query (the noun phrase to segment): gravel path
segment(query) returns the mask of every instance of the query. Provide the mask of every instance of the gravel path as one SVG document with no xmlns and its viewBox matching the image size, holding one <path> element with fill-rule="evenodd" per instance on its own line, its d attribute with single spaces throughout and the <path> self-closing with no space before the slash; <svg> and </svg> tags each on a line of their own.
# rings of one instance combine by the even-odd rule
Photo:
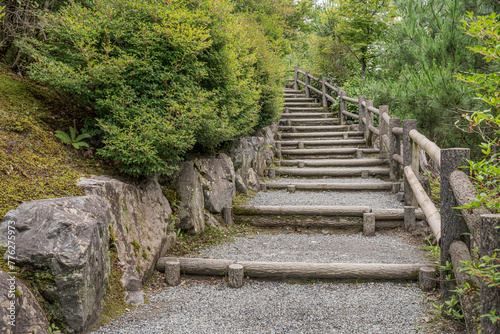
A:
<svg viewBox="0 0 500 334">
<path fill-rule="evenodd" d="M 410 245 L 408 240 L 402 236 L 384 235 L 379 235 L 375 237 L 366 237 L 361 234 L 351 235 L 298 234 L 254 234 L 244 237 L 237 237 L 234 242 L 217 246 L 213 248 L 202 250 L 198 256 L 203 257 L 241 261 L 265 261 L 288 262 L 311 262 L 326 263 L 330 262 L 343 263 L 393 263 L 398 264 L 427 263 L 423 252 L 416 247 Z"/>
<path fill-rule="evenodd" d="M 93 333 L 142 333 L 146 334 L 163 333 L 189 334 L 194 333 L 309 333 L 379 333 L 383 334 L 392 333 L 421 333 L 417 329 L 426 308 L 420 291 L 415 284 L 375 283 L 351 284 L 316 283 L 312 284 L 291 284 L 275 282 L 248 282 L 240 289 L 230 289 L 224 283 L 214 284 L 188 281 L 186 285 L 166 288 L 159 294 L 149 297 L 151 304 L 141 306 Z"/>
<path fill-rule="evenodd" d="M 254 197 L 245 204 L 259 206 L 257 205 L 280 206 L 284 205 L 299 206 L 312 206 L 316 205 L 333 206 L 369 206 L 370 208 L 391 209 L 400 209 L 404 208 L 404 204 L 396 200 L 396 196 L 389 192 L 375 192 L 363 191 L 337 192 L 331 191 L 317 192 L 297 191 L 294 193 L 289 193 L 285 190 L 277 190 L 275 191 L 261 192 L 257 193 Z"/>
</svg>

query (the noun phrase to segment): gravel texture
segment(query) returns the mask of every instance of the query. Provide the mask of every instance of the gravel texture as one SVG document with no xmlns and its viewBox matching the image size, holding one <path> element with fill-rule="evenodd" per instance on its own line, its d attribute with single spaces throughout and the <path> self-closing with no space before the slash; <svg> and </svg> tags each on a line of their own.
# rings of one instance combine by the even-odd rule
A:
<svg viewBox="0 0 500 334">
<path fill-rule="evenodd" d="M 351 235 L 298 234 L 254 234 L 243 237 L 237 237 L 234 242 L 207 249 L 201 251 L 199 256 L 203 257 L 241 261 L 264 261 L 287 262 L 310 262 L 327 263 L 331 262 L 342 263 L 387 263 L 402 264 L 427 263 L 424 257 L 425 253 L 414 246 L 410 245 L 409 241 L 403 236 L 386 235 L 379 235 L 375 237 L 366 237 L 361 234 Z"/>
<path fill-rule="evenodd" d="M 268 181 L 274 183 L 286 183 L 284 184 L 293 183 L 386 183 L 387 181 L 382 180 L 375 178 L 332 178 L 328 177 L 322 178 L 307 178 L 309 179 L 301 178 L 290 178 L 282 177 L 278 178 Z"/>
<path fill-rule="evenodd" d="M 370 208 L 385 209 L 404 209 L 404 204 L 398 201 L 395 195 L 389 192 L 352 191 L 346 192 L 325 191 L 319 192 L 296 191 L 295 193 L 289 193 L 285 190 L 274 190 L 276 191 L 261 192 L 257 193 L 252 199 L 245 203 L 245 205 L 262 206 L 260 205 L 275 206 L 281 206 L 285 205 L 290 206 L 369 206 Z"/>
<path fill-rule="evenodd" d="M 276 282 L 248 282 L 240 289 L 229 289 L 224 283 L 212 284 L 188 281 L 185 285 L 166 288 L 159 294 L 148 297 L 151 304 L 141 306 L 93 333 L 190 333 L 342 333 L 417 333 L 426 308 L 420 291 L 415 284 L 375 283 L 349 284 L 318 283 L 310 284 L 292 284 Z"/>
</svg>

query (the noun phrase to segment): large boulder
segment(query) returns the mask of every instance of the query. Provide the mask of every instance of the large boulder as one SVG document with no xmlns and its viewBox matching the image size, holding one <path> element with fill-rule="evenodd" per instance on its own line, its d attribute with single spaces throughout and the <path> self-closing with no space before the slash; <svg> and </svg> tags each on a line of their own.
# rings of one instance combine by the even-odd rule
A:
<svg viewBox="0 0 500 334">
<path fill-rule="evenodd" d="M 193 161 L 188 161 L 178 164 L 178 170 L 171 176 L 171 181 L 180 197 L 180 201 L 178 205 L 179 212 L 176 227 L 186 231 L 192 234 L 196 234 L 200 233 L 205 229 L 204 208 L 204 201 L 202 185 L 202 177 L 195 167 Z"/>
<path fill-rule="evenodd" d="M 15 226 L 16 265 L 29 267 L 39 272 L 40 277 L 45 277 L 39 287 L 47 302 L 61 315 L 68 333 L 79 333 L 87 331 L 97 318 L 108 281 L 110 262 L 108 253 L 109 239 L 109 217 L 105 201 L 97 195 L 40 200 L 22 203 L 17 209 L 10 211 L 6 214 L 0 227 L 0 243 L 6 246 L 9 226 Z"/>
<path fill-rule="evenodd" d="M 224 207 L 232 205 L 232 200 L 235 193 L 235 173 L 233 164 L 230 158 L 225 153 L 220 153 L 213 156 L 195 159 L 194 163 L 200 173 L 203 177 L 203 190 L 205 209 L 213 213 L 220 213 Z"/>
<path fill-rule="evenodd" d="M 166 251 L 171 244 L 175 234 L 168 231 L 171 214 L 171 208 L 156 179 L 152 178 L 132 183 L 123 182 L 109 177 L 102 176 L 90 178 L 81 178 L 77 184 L 87 193 L 100 196 L 104 200 L 110 219 L 112 237 L 117 249 L 119 262 L 124 272 L 122 279 L 122 283 L 126 291 L 126 303 L 134 305 L 143 303 L 142 281 L 153 273 L 157 259 L 165 255 Z"/>
<path fill-rule="evenodd" d="M 6 334 L 23 334 L 27 333 L 42 334 L 48 334 L 49 323 L 44 313 L 32 292 L 21 282 L 17 279 L 0 270 L 0 332 Z"/>
<path fill-rule="evenodd" d="M 255 174 L 263 176 L 266 169 L 272 162 L 274 158 L 274 150 L 275 142 L 274 138 L 278 130 L 277 124 L 273 124 L 256 132 L 255 136 L 241 138 L 233 142 L 233 146 L 230 151 L 231 158 L 236 172 L 243 180 L 246 186 L 254 191 L 258 191 L 258 182 L 255 182 Z"/>
</svg>

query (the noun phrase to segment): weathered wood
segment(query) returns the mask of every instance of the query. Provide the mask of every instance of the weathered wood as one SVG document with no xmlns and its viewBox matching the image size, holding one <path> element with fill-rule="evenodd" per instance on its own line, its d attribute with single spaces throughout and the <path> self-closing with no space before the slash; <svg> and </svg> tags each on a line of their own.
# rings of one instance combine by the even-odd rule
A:
<svg viewBox="0 0 500 334">
<path fill-rule="evenodd" d="M 326 82 L 325 85 L 326 87 L 338 93 L 339 92 L 339 88 L 335 87 L 332 85 Z"/>
<path fill-rule="evenodd" d="M 171 261 L 179 261 L 180 263 L 181 272 L 188 274 L 195 273 L 201 275 L 217 275 L 224 276 L 227 272 L 229 265 L 236 263 L 230 260 L 207 259 L 191 258 L 163 257 L 162 257 L 157 261 L 156 269 L 161 272 L 165 272 L 166 262 Z"/>
<path fill-rule="evenodd" d="M 276 170 L 276 174 L 283 175 L 306 176 L 350 176 L 365 175 L 365 178 L 369 177 L 369 175 L 389 175 L 389 169 L 387 168 L 374 167 L 370 169 L 360 168 L 299 168 L 301 169 L 293 168 L 280 168 Z"/>
<path fill-rule="evenodd" d="M 416 226 L 416 219 L 415 208 L 412 206 L 405 206 L 404 209 L 404 230 L 407 232 L 411 232 L 415 230 Z"/>
<path fill-rule="evenodd" d="M 347 93 L 344 91 L 340 91 L 339 94 L 339 99 L 340 103 L 339 108 L 339 114 L 338 118 L 340 119 L 340 123 L 343 125 L 346 124 L 346 118 L 344 114 L 344 112 L 347 112 L 347 107 L 345 99 Z"/>
<path fill-rule="evenodd" d="M 412 143 L 410 136 L 409 138 L 409 133 L 412 129 L 416 129 L 417 124 L 417 120 L 403 120 L 403 167 L 409 166 L 411 165 Z M 404 179 L 404 202 L 406 206 L 411 206 L 413 199 L 413 195 L 409 184 L 406 177 Z"/>
<path fill-rule="evenodd" d="M 383 220 L 400 219 L 400 220 L 404 219 L 404 215 L 405 211 L 404 209 L 372 209 L 372 212 L 376 214 L 375 215 L 377 220 Z M 416 219 L 422 220 L 425 219 L 425 215 L 423 211 L 420 209 L 416 210 L 415 211 L 415 215 Z"/>
<path fill-rule="evenodd" d="M 362 104 L 365 100 L 365 96 L 361 95 L 359 95 L 358 98 L 358 111 L 359 119 L 362 120 L 364 118 L 366 118 L 366 113 L 363 105 Z M 361 121 L 359 123 L 359 131 L 360 131 L 364 133 L 365 131 L 365 124 Z"/>
<path fill-rule="evenodd" d="M 409 132 L 409 134 L 410 138 L 420 146 L 431 158 L 432 159 L 440 166 L 441 160 L 440 153 L 441 149 L 434 143 L 428 139 L 422 134 L 420 133 L 415 129 L 414 129 Z"/>
<path fill-rule="evenodd" d="M 309 88 L 310 84 L 310 79 L 308 71 L 305 71 L 305 92 L 306 98 L 310 98 L 310 92 Z"/>
<path fill-rule="evenodd" d="M 337 132 L 313 132 L 289 133 L 280 133 L 280 134 L 282 138 L 293 137 L 319 137 L 323 138 L 330 137 L 342 137 L 346 134 L 351 137 L 354 136 L 363 136 L 363 133 L 358 131 L 354 132 L 351 132 L 339 131 Z M 277 138 L 280 140 L 282 139 Z"/>
<path fill-rule="evenodd" d="M 391 130 L 394 135 L 401 136 L 403 135 L 403 128 L 401 127 L 393 127 L 395 128 L 391 128 L 393 129 Z"/>
<path fill-rule="evenodd" d="M 427 219 L 429 225 L 438 242 L 441 238 L 441 218 L 440 214 L 431 200 L 427 195 L 410 166 L 406 166 L 404 170 L 407 181 L 408 179 L 409 186 L 413 192 L 413 195 L 422 208 L 422 212 L 423 211 Z M 405 192 L 410 191 L 405 188 Z"/>
<path fill-rule="evenodd" d="M 398 118 L 391 118 L 389 122 L 389 130 L 390 146 L 389 157 L 393 157 L 396 156 L 400 157 L 401 140 L 399 136 L 394 135 L 392 130 L 397 127 L 401 125 L 401 120 Z M 400 180 L 401 176 L 401 169 L 398 163 L 393 159 L 389 159 L 390 161 L 390 168 L 392 172 L 391 175 L 391 180 Z M 402 157 L 401 160 L 402 163 Z"/>
<path fill-rule="evenodd" d="M 276 177 L 276 170 L 272 168 L 270 168 L 268 174 L 269 178 L 271 179 L 275 179 Z"/>
<path fill-rule="evenodd" d="M 375 108 L 373 105 L 369 106 L 366 108 L 372 113 L 378 115 L 380 115 L 379 109 Z"/>
<path fill-rule="evenodd" d="M 322 99 L 322 106 L 325 108 L 329 107 L 328 106 L 328 101 L 326 97 L 327 93 L 326 84 L 325 86 L 326 80 L 325 78 L 322 78 L 321 82 L 322 86 L 322 95 L 321 93 Z"/>
<path fill-rule="evenodd" d="M 436 269 L 431 267 L 423 267 L 420 269 L 419 276 L 419 285 L 422 290 L 427 292 L 431 291 L 435 288 L 436 284 Z"/>
<path fill-rule="evenodd" d="M 180 262 L 177 260 L 172 259 L 172 260 L 165 261 L 164 269 L 166 282 L 169 286 L 176 286 L 180 284 Z"/>
<path fill-rule="evenodd" d="M 369 123 L 368 128 L 370 132 L 375 134 L 379 136 L 380 134 L 380 130 L 372 125 L 370 124 Z"/>
<path fill-rule="evenodd" d="M 500 215 L 487 214 L 481 216 L 480 230 L 479 249 L 481 256 L 493 256 L 497 249 L 500 249 L 500 229 L 495 227 L 500 226 Z M 500 310 L 500 289 L 497 287 L 489 287 L 483 283 L 481 285 L 481 314 L 489 314 L 495 309 L 498 316 Z M 493 323 L 486 317 L 481 318 L 481 334 L 487 334 L 500 333 L 500 321 Z"/>
<path fill-rule="evenodd" d="M 357 99 L 346 96 L 344 98 L 345 101 L 358 104 L 359 101 Z"/>
<path fill-rule="evenodd" d="M 335 216 L 313 215 L 252 215 L 238 215 L 234 218 L 236 223 L 266 228 L 283 228 L 287 227 L 298 228 L 337 229 L 335 230 L 349 231 L 356 233 L 362 231 L 362 219 L 361 215 L 356 217 L 348 216 Z M 395 226 L 400 221 L 393 220 L 391 226 Z M 379 222 L 377 221 L 377 228 L 381 228 Z"/>
<path fill-rule="evenodd" d="M 359 115 L 357 115 L 353 113 L 347 111 L 343 111 L 343 115 L 346 116 L 348 116 L 354 119 L 359 119 Z"/>
<path fill-rule="evenodd" d="M 463 241 L 456 240 L 451 243 L 449 250 L 457 287 L 463 288 L 463 283 L 468 283 L 473 288 L 479 289 L 479 282 L 476 277 L 472 277 L 462 270 L 458 269 L 462 267 L 464 262 L 471 261 L 471 255 L 468 247 Z M 480 317 L 478 310 L 476 310 L 475 305 L 480 303 L 480 299 L 478 294 L 470 293 L 472 294 L 459 294 L 460 302 L 466 325 L 469 333 L 477 333 L 478 328 L 477 327 L 474 320 Z"/>
<path fill-rule="evenodd" d="M 222 212 L 222 218 L 226 225 L 230 227 L 233 226 L 233 211 L 232 207 L 223 207 Z"/>
<path fill-rule="evenodd" d="M 370 212 L 370 208 L 366 206 L 247 206 L 243 205 L 241 206 L 234 206 L 234 213 L 237 215 L 307 215 L 312 216 L 316 215 L 329 216 L 354 216 L 362 217 L 363 213 Z"/>
<path fill-rule="evenodd" d="M 299 89 L 297 79 L 298 81 L 298 68 L 296 65 L 294 68 L 294 89 L 297 90 Z"/>
<path fill-rule="evenodd" d="M 469 177 L 461 170 L 454 170 L 449 177 L 449 183 L 453 191 L 454 196 L 456 200 L 457 206 L 464 206 L 469 203 L 471 198 L 476 198 L 477 194 L 476 190 Z M 491 212 L 483 206 L 479 207 L 479 208 L 470 210 L 466 209 L 460 210 L 462 216 L 467 224 L 469 230 L 475 240 L 478 240 L 479 236 L 480 216 L 486 214 L 490 214 Z"/>
<path fill-rule="evenodd" d="M 404 163 L 403 157 L 402 156 L 398 154 L 394 154 L 393 156 L 393 160 L 400 164 L 401 165 L 405 164 Z M 399 169 L 399 164 L 398 167 Z"/>
<path fill-rule="evenodd" d="M 328 148 L 324 149 L 291 149 L 281 150 L 282 154 L 293 155 L 306 155 L 327 154 L 355 154 L 357 149 L 355 148 Z"/>
<path fill-rule="evenodd" d="M 307 166 L 312 167 L 330 167 L 361 166 L 378 166 L 387 164 L 387 160 L 383 159 L 362 159 L 362 155 L 362 150 L 357 150 L 356 154 L 361 153 L 361 158 L 351 159 L 332 159 L 310 160 L 306 161 L 288 160 L 283 161 L 282 164 L 284 166 L 292 166 L 302 162 Z"/>
<path fill-rule="evenodd" d="M 253 262 L 243 261 L 239 263 L 244 266 L 247 276 L 252 277 L 298 278 L 313 278 L 336 279 L 370 279 L 393 280 L 415 280 L 418 276 L 421 264 L 378 264 L 358 263 L 354 264 L 342 263 L 324 263 L 290 262 Z"/>
<path fill-rule="evenodd" d="M 412 141 L 411 167 L 413 172 L 416 176 L 420 176 L 419 165 L 419 156 L 420 148 L 417 142 Z M 417 208 L 419 204 L 417 198 L 413 195 L 411 205 Z"/>
<path fill-rule="evenodd" d="M 440 160 L 440 200 L 441 206 L 440 210 L 441 218 L 441 239 L 440 243 L 441 253 L 441 265 L 446 267 L 446 261 L 450 262 L 450 257 L 449 250 L 451 243 L 455 240 L 461 240 L 470 246 L 470 238 L 467 234 L 469 231 L 466 223 L 459 210 L 452 209 L 457 206 L 450 184 L 450 177 L 451 173 L 461 166 L 465 165 L 470 156 L 470 149 L 442 149 L 439 156 Z M 444 280 L 441 285 L 441 292 L 442 300 L 445 301 L 451 298 L 453 286 L 451 282 Z M 441 271 L 441 277 L 443 280 L 449 274 L 449 271 Z"/>
<path fill-rule="evenodd" d="M 297 190 L 342 190 L 346 191 L 357 190 L 391 190 L 391 183 L 385 182 L 383 183 L 293 183 Z M 283 183 L 267 183 L 265 184 L 268 188 L 281 189 L 286 189 L 289 184 Z"/>
<path fill-rule="evenodd" d="M 390 141 L 388 136 L 389 134 L 389 125 L 388 118 L 389 120 L 388 111 L 388 105 L 383 105 L 379 107 L 380 116 L 379 119 L 379 148 L 380 146 L 379 158 L 387 158 L 390 151 Z"/>
<path fill-rule="evenodd" d="M 375 221 L 375 214 L 373 213 L 364 213 L 363 216 L 363 234 L 366 236 L 374 236 L 375 234 L 375 226 L 376 228 Z"/>
<path fill-rule="evenodd" d="M 296 186 L 294 185 L 287 185 L 287 191 L 290 193 L 295 193 L 296 189 Z"/>
<path fill-rule="evenodd" d="M 366 279 L 389 280 L 416 280 L 422 264 L 394 264 L 372 263 L 320 263 L 298 262 L 268 262 L 240 261 L 236 263 L 244 267 L 245 275 L 249 277 L 272 278 L 303 278 L 346 279 Z M 185 274 L 200 275 L 217 275 L 224 276 L 228 271 L 230 265 L 234 264 L 234 261 L 218 259 L 184 258 L 174 258 L 179 260 L 182 269 Z M 167 258 L 159 258 L 162 260 Z"/>
<path fill-rule="evenodd" d="M 244 282 L 244 267 L 240 264 L 230 264 L 228 268 L 228 286 L 232 288 L 239 288 L 243 286 Z"/>
</svg>

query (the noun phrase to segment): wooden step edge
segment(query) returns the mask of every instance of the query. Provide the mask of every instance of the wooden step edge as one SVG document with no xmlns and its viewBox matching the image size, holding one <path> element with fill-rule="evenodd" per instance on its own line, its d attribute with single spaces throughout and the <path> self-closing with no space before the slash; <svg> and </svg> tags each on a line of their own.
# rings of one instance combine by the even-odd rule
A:
<svg viewBox="0 0 500 334">
<path fill-rule="evenodd" d="M 290 182 L 288 183 L 267 182 L 262 184 L 268 189 L 287 189 L 291 186 L 293 186 L 295 190 L 326 190 L 349 191 L 360 191 L 365 190 L 384 191 L 388 191 L 392 190 L 392 183 L 387 182 L 381 183 L 319 183 L 314 183 Z"/>
<path fill-rule="evenodd" d="M 226 276 L 230 265 L 235 264 L 240 264 L 244 269 L 245 277 L 258 278 L 275 278 L 328 279 L 358 279 L 391 280 L 417 280 L 421 269 L 429 267 L 429 264 L 423 264 L 419 263 L 411 264 L 364 263 L 325 263 L 303 262 L 278 262 L 256 261 L 238 261 L 217 259 L 162 257 L 157 262 L 156 269 L 161 272 L 165 272 L 166 263 L 170 261 L 179 261 L 182 274 L 197 275 Z"/>
</svg>

